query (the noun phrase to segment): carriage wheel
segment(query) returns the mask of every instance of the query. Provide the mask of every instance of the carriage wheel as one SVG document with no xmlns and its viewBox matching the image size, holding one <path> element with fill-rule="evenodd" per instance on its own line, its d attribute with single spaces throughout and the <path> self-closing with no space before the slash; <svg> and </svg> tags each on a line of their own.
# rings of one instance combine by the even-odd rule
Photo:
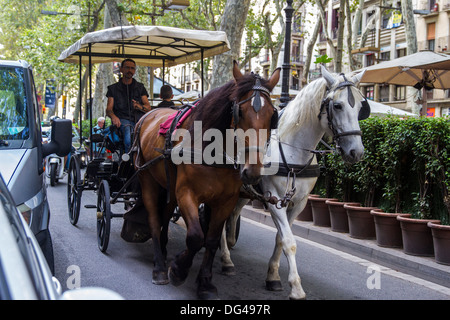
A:
<svg viewBox="0 0 450 320">
<path fill-rule="evenodd" d="M 81 178 L 79 159 L 75 156 L 72 156 L 70 161 L 69 168 L 67 190 L 67 197 L 68 203 L 69 219 L 72 225 L 76 225 L 79 219 L 80 209 L 82 190 L 80 182 Z"/>
<path fill-rule="evenodd" d="M 109 186 L 108 181 L 102 180 L 98 190 L 97 207 L 97 232 L 98 246 L 101 252 L 105 252 L 108 246 L 110 233 L 111 212 L 110 205 L 110 190 Z"/>
</svg>

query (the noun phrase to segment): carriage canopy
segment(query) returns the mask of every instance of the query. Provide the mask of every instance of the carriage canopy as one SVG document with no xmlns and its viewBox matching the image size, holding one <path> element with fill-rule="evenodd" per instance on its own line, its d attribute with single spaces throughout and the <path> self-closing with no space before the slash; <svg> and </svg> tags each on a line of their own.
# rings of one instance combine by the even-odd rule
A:
<svg viewBox="0 0 450 320">
<path fill-rule="evenodd" d="M 58 60 L 62 62 L 79 64 L 80 60 L 82 64 L 89 64 L 89 55 L 92 64 L 117 61 L 121 57 L 134 59 L 138 65 L 158 67 L 169 67 L 194 61 L 220 54 L 231 49 L 225 32 L 221 31 L 193 30 L 159 26 L 119 26 L 85 34 L 81 39 L 62 52 Z"/>
</svg>

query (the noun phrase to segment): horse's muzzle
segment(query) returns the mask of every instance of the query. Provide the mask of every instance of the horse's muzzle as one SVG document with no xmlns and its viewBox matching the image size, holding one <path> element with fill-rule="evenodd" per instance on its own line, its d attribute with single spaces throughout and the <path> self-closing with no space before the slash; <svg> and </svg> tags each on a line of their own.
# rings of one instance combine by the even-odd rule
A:
<svg viewBox="0 0 450 320">
<path fill-rule="evenodd" d="M 245 167 L 241 170 L 240 175 L 241 179 L 244 184 L 248 184 L 252 185 L 257 184 L 260 182 L 261 178 L 261 171 L 260 167 L 259 170 L 254 170 L 256 169 L 252 168 L 257 166 L 250 166 L 250 168 L 247 167 L 247 166 L 243 166 Z"/>
</svg>

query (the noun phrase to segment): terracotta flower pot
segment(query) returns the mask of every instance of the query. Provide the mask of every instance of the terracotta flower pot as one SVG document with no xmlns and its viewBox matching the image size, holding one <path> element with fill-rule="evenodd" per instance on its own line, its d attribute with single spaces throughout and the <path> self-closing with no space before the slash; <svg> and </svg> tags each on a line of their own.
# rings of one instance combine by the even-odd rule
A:
<svg viewBox="0 0 450 320">
<path fill-rule="evenodd" d="M 378 245 L 382 247 L 399 248 L 403 248 L 402 233 L 400 223 L 397 219 L 397 216 L 408 217 L 412 214 L 396 213 L 385 213 L 380 211 L 372 210 L 370 213 L 373 215 L 374 219 L 376 235 L 376 241 Z"/>
<path fill-rule="evenodd" d="M 436 223 L 440 223 L 440 220 L 415 219 L 398 216 L 397 218 L 400 222 L 402 233 L 403 246 L 403 250 L 406 254 L 420 256 L 434 256 L 433 238 L 432 237 L 431 229 L 427 226 L 428 222 Z"/>
<path fill-rule="evenodd" d="M 328 206 L 326 203 L 327 200 L 331 200 L 338 201 L 338 199 L 332 198 L 328 198 L 312 197 L 308 199 L 312 202 L 311 203 L 313 220 L 313 224 L 317 226 L 327 227 L 331 227 L 330 216 Z"/>
<path fill-rule="evenodd" d="M 344 204 L 356 206 L 360 206 L 360 203 L 351 203 L 335 201 L 331 200 L 327 200 L 326 203 L 328 206 L 330 214 L 331 230 L 335 232 L 349 233 L 349 228 L 347 212 L 344 208 Z"/>
<path fill-rule="evenodd" d="M 450 265 L 450 225 L 442 225 L 437 223 L 429 222 L 428 221 L 427 226 L 431 229 L 433 240 L 434 249 L 435 257 L 435 261 L 441 264 Z"/>
<path fill-rule="evenodd" d="M 302 211 L 296 218 L 297 220 L 302 221 L 313 221 L 312 213 L 311 202 L 309 199 L 311 197 L 318 197 L 320 196 L 315 194 L 311 194 L 308 196 L 308 200 L 305 207 Z"/>
<path fill-rule="evenodd" d="M 360 239 L 375 239 L 376 237 L 374 219 L 372 215 L 370 214 L 371 210 L 378 209 L 375 207 L 365 207 L 355 206 L 344 204 L 344 208 L 348 211 L 347 212 L 349 227 L 349 231 L 350 237 Z"/>
</svg>

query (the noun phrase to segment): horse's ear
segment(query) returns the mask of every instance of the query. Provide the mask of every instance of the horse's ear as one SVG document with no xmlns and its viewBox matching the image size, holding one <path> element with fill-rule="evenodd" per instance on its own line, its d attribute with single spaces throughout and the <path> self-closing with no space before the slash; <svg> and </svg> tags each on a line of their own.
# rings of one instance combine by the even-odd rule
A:
<svg viewBox="0 0 450 320">
<path fill-rule="evenodd" d="M 272 91 L 275 86 L 276 86 L 279 81 L 280 76 L 281 68 L 277 68 L 277 70 L 276 68 L 269 79 L 268 78 L 267 86 L 270 91 Z"/>
<path fill-rule="evenodd" d="M 356 85 L 358 85 L 362 78 L 366 70 L 363 70 L 363 71 L 355 75 L 351 78 L 352 82 Z"/>
<path fill-rule="evenodd" d="M 235 80 L 236 80 L 242 77 L 243 76 L 239 68 L 238 63 L 236 60 L 233 60 L 233 76 Z"/>
<path fill-rule="evenodd" d="M 321 71 L 322 77 L 326 80 L 328 89 L 329 88 L 332 88 L 336 80 L 335 79 L 331 73 L 322 65 L 321 66 Z"/>
</svg>

